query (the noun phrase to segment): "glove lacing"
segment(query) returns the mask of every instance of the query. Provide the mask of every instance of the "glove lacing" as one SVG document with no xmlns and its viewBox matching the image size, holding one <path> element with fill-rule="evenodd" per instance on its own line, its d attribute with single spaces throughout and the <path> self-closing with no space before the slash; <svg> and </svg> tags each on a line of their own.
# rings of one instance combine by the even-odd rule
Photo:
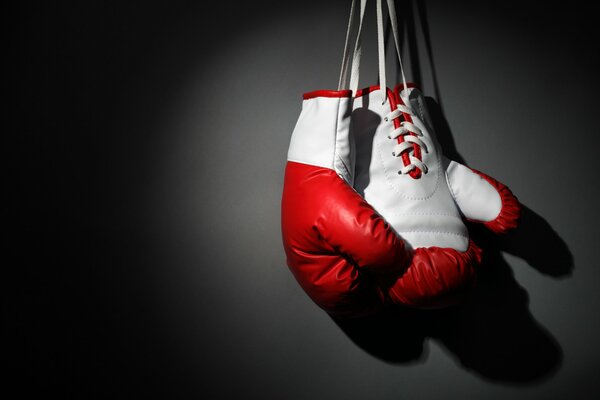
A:
<svg viewBox="0 0 600 400">
<path fill-rule="evenodd" d="M 405 166 L 397 172 L 400 174 L 408 174 L 416 168 L 426 174 L 428 170 L 427 166 L 422 161 L 414 155 L 415 147 L 419 147 L 423 152 L 428 153 L 428 149 L 425 143 L 420 139 L 423 135 L 422 130 L 409 121 L 405 120 L 400 122 L 400 126 L 392 131 L 388 137 L 390 139 L 396 139 L 397 143 L 392 153 L 393 157 L 401 157 L 404 152 L 408 154 L 409 163 L 405 162 Z M 387 114 L 383 119 L 387 122 L 391 121 L 405 114 L 412 115 L 412 110 L 403 104 L 398 104 L 396 109 Z"/>
</svg>

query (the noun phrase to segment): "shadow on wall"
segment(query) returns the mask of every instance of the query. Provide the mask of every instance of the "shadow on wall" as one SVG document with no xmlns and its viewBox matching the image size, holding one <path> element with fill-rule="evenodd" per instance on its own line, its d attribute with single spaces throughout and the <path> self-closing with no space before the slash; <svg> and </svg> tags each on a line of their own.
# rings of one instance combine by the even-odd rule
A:
<svg viewBox="0 0 600 400">
<path fill-rule="evenodd" d="M 437 341 L 467 369 L 490 381 L 513 384 L 531 384 L 548 379 L 561 365 L 563 356 L 561 347 L 549 332 L 535 320 L 528 308 L 528 293 L 516 282 L 512 269 L 501 254 L 505 252 L 521 258 L 540 273 L 556 278 L 569 276 L 573 269 L 573 257 L 565 243 L 543 217 L 523 204 L 521 224 L 514 232 L 498 237 L 475 223 L 468 226 L 474 241 L 484 250 L 484 259 L 478 275 L 478 285 L 465 304 L 450 309 L 430 311 L 395 308 L 378 315 L 354 320 L 335 321 L 354 343 L 375 357 L 392 364 L 422 363 L 426 357 L 425 341 L 429 339 Z M 398 6 L 410 12 L 397 14 L 405 16 L 403 23 L 406 27 L 412 69 L 416 84 L 420 86 L 421 77 L 413 16 L 419 16 L 430 62 L 435 94 L 440 98 L 433 61 L 424 2 L 416 2 L 417 10 L 413 9 L 411 1 L 406 1 Z M 451 131 L 444 116 L 441 105 L 431 98 L 426 98 L 437 136 L 446 157 L 466 164 L 456 149 Z M 553 249 L 552 253 L 547 252 L 548 247 Z"/>
</svg>

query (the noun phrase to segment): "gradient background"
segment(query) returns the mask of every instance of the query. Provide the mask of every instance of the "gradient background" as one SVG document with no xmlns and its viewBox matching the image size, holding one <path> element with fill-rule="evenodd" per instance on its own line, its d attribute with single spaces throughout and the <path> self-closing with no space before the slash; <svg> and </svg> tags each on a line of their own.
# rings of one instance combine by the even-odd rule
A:
<svg viewBox="0 0 600 400">
<path fill-rule="evenodd" d="M 18 221 L 7 243 L 12 261 L 4 264 L 3 319 L 8 380 L 22 395 L 52 393 L 75 398 L 110 398 L 413 399 L 442 398 L 533 399 L 591 398 L 600 393 L 600 280 L 598 223 L 599 67 L 598 15 L 587 2 L 486 1 L 426 1 L 416 8 L 398 1 L 398 13 L 407 19 L 404 53 L 412 55 L 408 76 L 419 82 L 430 101 L 445 152 L 507 183 L 527 207 L 521 230 L 501 240 L 477 231 L 473 234 L 488 252 L 479 288 L 472 302 L 457 310 L 429 313 L 409 312 L 337 325 L 306 297 L 287 268 L 280 238 L 279 208 L 287 146 L 301 106 L 301 93 L 316 89 L 335 89 L 350 1 L 255 1 L 251 2 L 147 1 L 24 2 L 3 11 L 4 92 L 10 101 L 3 111 L 7 172 L 16 181 L 6 195 L 8 215 Z M 365 27 L 362 86 L 376 84 L 377 74 L 373 3 Z"/>
</svg>

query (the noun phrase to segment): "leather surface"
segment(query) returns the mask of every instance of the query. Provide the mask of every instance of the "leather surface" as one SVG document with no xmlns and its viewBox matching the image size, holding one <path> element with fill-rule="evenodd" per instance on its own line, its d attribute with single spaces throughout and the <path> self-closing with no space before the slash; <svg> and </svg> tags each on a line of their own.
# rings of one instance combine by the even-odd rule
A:
<svg viewBox="0 0 600 400">
<path fill-rule="evenodd" d="M 502 207 L 502 203 L 498 191 L 486 180 L 479 175 L 463 165 L 453 161 L 450 161 L 446 172 L 448 184 L 451 189 L 454 198 L 464 216 L 469 219 L 483 222 L 492 221 L 500 214 Z"/>
<path fill-rule="evenodd" d="M 392 155 L 397 140 L 387 138 L 395 127 L 392 121 L 384 122 L 385 115 L 395 108 L 395 103 L 391 102 L 382 107 L 380 90 L 375 90 L 355 100 L 351 126 L 357 141 L 357 150 L 355 187 L 365 198 L 393 227 L 396 232 L 414 248 L 435 246 L 454 249 L 458 251 L 466 251 L 469 243 L 468 233 L 462 217 L 446 183 L 445 172 L 446 165 L 433 132 L 416 112 L 411 121 L 421 129 L 424 135 L 422 139 L 427 145 L 429 153 L 421 153 L 422 160 L 428 167 L 428 173 L 421 174 L 417 180 L 413 176 L 397 174 L 403 165 L 403 159 Z M 417 93 L 416 89 L 410 88 L 411 93 Z"/>
<path fill-rule="evenodd" d="M 354 154 L 353 141 L 348 137 L 351 111 L 351 97 L 328 97 L 309 97 L 303 100 L 301 113 L 293 132 L 288 153 L 288 160 L 335 170 L 342 178 L 352 185 L 354 174 Z M 349 91 L 342 91 L 336 93 L 344 93 Z"/>
<path fill-rule="evenodd" d="M 330 314 L 339 317 L 357 317 L 376 312 L 387 305 L 394 304 L 423 308 L 434 308 L 443 307 L 459 301 L 465 290 L 475 283 L 476 268 L 481 260 L 481 250 L 471 242 L 466 253 L 451 249 L 434 247 L 417 249 L 411 254 L 382 217 L 375 212 L 372 207 L 332 170 L 289 161 L 286 167 L 282 205 L 282 235 L 288 266 L 301 286 L 313 301 Z"/>
<path fill-rule="evenodd" d="M 521 214 L 521 206 L 517 198 L 507 186 L 482 172 L 465 166 L 442 156 L 443 163 L 446 167 L 446 179 L 453 197 L 463 217 L 470 221 L 484 224 L 487 228 L 496 233 L 501 234 L 517 227 Z M 399 84 L 394 91 L 396 98 L 401 98 L 404 104 L 409 104 L 413 111 L 425 125 L 430 133 L 434 134 L 433 125 L 427 109 L 424 97 L 420 91 L 409 84 L 407 90 L 403 90 Z"/>
<path fill-rule="evenodd" d="M 496 233 L 501 234 L 505 233 L 517 227 L 521 216 L 521 205 L 517 198 L 507 186 L 487 175 L 475 169 L 470 169 L 476 174 L 489 183 L 498 193 L 502 204 L 499 213 L 494 220 L 486 221 L 474 221 L 477 222 L 481 222 L 490 230 Z"/>
<path fill-rule="evenodd" d="M 476 282 L 477 267 L 481 264 L 482 251 L 471 240 L 466 252 L 460 252 L 452 249 L 435 247 L 423 248 L 417 248 L 414 253 L 409 267 L 401 273 L 394 272 L 382 274 L 378 277 L 378 285 L 387 297 L 386 301 L 407 306 L 421 308 L 442 308 L 461 302 L 468 290 L 474 286 Z"/>
<path fill-rule="evenodd" d="M 288 266 L 301 286 L 313 301 L 330 314 L 339 317 L 355 317 L 373 313 L 390 304 L 427 308 L 443 307 L 460 301 L 464 294 L 475 282 L 476 270 L 481 260 L 481 251 L 469 238 L 463 217 L 481 222 L 494 232 L 504 232 L 516 226 L 519 216 L 519 203 L 507 187 L 484 174 L 448 160 L 442 155 L 432 129 L 422 95 L 415 89 L 406 90 L 403 101 L 413 109 L 411 121 L 422 130 L 429 152 L 420 155 L 429 168 L 427 173 L 398 175 L 396 171 L 402 167 L 403 159 L 390 155 L 396 141 L 386 138 L 396 125 L 382 121 L 390 109 L 381 106 L 381 94 L 377 88 L 369 88 L 352 102 L 350 97 L 331 97 L 333 92 L 327 92 L 327 97 L 305 97 L 301 114 L 292 136 L 286 169 L 282 202 L 282 235 Z M 392 110 L 402 99 L 398 92 L 389 91 Z M 348 184 L 354 181 L 355 190 Z"/>
<path fill-rule="evenodd" d="M 413 86 L 401 91 L 398 86 L 394 92 L 388 91 L 389 102 L 384 105 L 379 101 L 381 94 L 379 89 L 368 92 L 354 101 L 351 125 L 351 137 L 357 138 L 357 148 L 355 188 L 392 226 L 397 233 L 414 248 L 441 247 L 463 252 L 469 248 L 469 236 L 463 218 L 482 223 L 495 232 L 503 232 L 516 226 L 519 216 L 519 203 L 507 187 L 484 174 L 470 169 L 444 157 L 435 135 L 422 93 Z M 413 110 L 410 115 L 404 113 L 404 120 L 408 120 L 421 130 L 428 152 L 415 150 L 415 154 L 428 166 L 428 173 L 397 174 L 405 164 L 405 159 L 391 155 L 397 142 L 387 137 L 399 125 L 398 121 L 385 121 L 384 116 L 396 108 L 396 104 L 404 104 Z"/>
<path fill-rule="evenodd" d="M 332 315 L 341 316 L 357 316 L 375 311 L 383 304 L 379 291 L 371 283 L 366 271 L 405 270 L 408 259 L 405 247 L 383 219 L 343 180 L 333 170 L 289 161 L 286 167 L 282 204 L 282 235 L 288 266 L 302 287 L 315 303 Z"/>
</svg>

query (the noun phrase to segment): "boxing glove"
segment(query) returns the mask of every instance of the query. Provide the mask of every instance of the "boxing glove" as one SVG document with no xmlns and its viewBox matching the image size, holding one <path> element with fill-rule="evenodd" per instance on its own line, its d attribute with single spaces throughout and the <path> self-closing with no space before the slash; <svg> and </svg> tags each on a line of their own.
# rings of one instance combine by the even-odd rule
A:
<svg viewBox="0 0 600 400">
<path fill-rule="evenodd" d="M 387 220 L 394 230 L 415 252 L 408 268 L 400 273 L 388 274 L 379 280 L 380 287 L 386 294 L 389 302 L 420 307 L 439 307 L 452 304 L 463 289 L 473 284 L 477 266 L 481 260 L 481 251 L 470 238 L 463 219 L 482 223 L 495 233 L 502 233 L 516 227 L 520 212 L 520 206 L 516 198 L 506 186 L 486 175 L 444 157 L 435 136 L 422 93 L 412 85 L 399 85 L 393 92 L 387 88 L 385 97 L 378 86 L 359 91 L 354 102 L 350 133 L 356 137 L 357 151 L 354 188 Z"/>
<path fill-rule="evenodd" d="M 286 253 L 288 266 L 303 289 L 317 305 L 335 317 L 355 317 L 377 312 L 383 304 L 385 293 L 372 283 L 372 274 L 378 272 L 405 269 L 410 258 L 406 247 L 389 226 L 352 187 L 354 163 L 353 146 L 349 135 L 352 106 L 351 90 L 336 91 L 318 91 L 305 94 L 300 115 L 292 135 L 285 172 L 281 212 L 283 245 Z"/>
</svg>

